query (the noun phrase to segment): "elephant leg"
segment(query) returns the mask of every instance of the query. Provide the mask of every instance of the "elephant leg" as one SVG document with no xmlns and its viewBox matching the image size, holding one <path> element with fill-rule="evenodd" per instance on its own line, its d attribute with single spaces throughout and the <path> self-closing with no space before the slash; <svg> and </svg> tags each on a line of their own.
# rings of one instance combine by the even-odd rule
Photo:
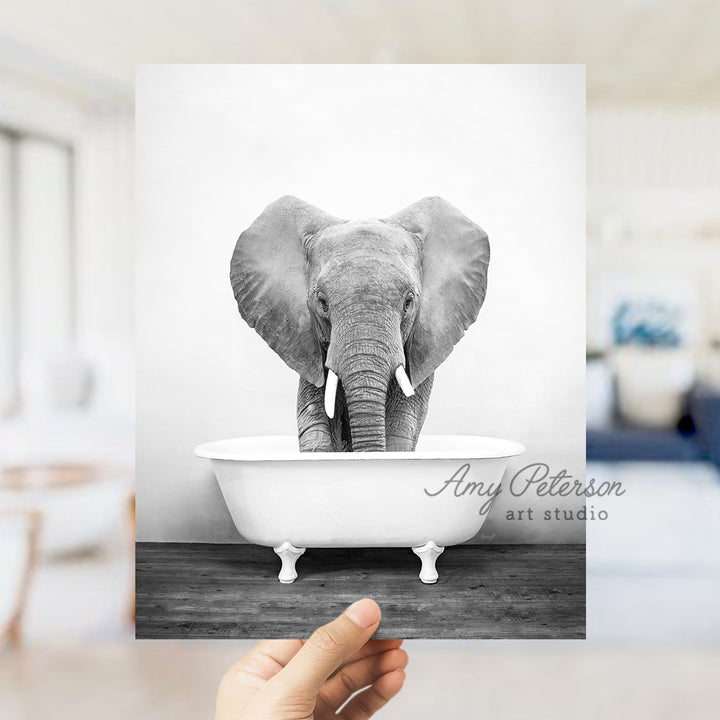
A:
<svg viewBox="0 0 720 720">
<path fill-rule="evenodd" d="M 388 451 L 413 451 L 415 447 L 427 414 L 434 376 L 431 375 L 415 389 L 415 394 L 409 398 L 405 396 L 397 384 L 392 382 L 388 394 L 386 410 L 386 446 Z"/>
<path fill-rule="evenodd" d="M 330 421 L 324 410 L 324 389 L 316 387 L 300 377 L 297 400 L 297 419 L 299 446 L 301 452 L 333 451 L 333 445 Z"/>
</svg>

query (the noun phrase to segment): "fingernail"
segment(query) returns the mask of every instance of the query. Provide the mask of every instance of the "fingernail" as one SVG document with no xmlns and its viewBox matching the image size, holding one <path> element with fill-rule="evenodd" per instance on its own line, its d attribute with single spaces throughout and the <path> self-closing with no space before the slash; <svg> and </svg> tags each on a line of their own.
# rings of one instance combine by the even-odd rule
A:
<svg viewBox="0 0 720 720">
<path fill-rule="evenodd" d="M 346 609 L 345 614 L 356 624 L 363 628 L 368 628 L 377 623 L 380 617 L 380 612 L 379 608 L 375 602 L 369 598 L 365 598 L 354 603 Z"/>
</svg>

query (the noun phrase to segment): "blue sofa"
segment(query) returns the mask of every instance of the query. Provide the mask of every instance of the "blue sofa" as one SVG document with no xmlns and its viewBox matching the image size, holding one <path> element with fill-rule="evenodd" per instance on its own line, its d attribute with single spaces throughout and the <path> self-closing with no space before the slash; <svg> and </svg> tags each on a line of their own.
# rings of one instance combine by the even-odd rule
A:
<svg viewBox="0 0 720 720">
<path fill-rule="evenodd" d="M 720 391 L 705 385 L 697 385 L 691 391 L 687 399 L 687 416 L 678 428 L 657 430 L 624 426 L 620 424 L 605 430 L 587 430 L 586 456 L 588 461 L 697 461 L 710 460 L 720 467 Z"/>
</svg>

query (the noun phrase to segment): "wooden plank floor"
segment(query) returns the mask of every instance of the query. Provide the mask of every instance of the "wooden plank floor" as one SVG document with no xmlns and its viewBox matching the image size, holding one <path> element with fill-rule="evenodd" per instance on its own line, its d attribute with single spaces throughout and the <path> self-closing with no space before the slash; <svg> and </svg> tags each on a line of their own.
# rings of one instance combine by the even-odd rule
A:
<svg viewBox="0 0 720 720">
<path fill-rule="evenodd" d="M 425 585 L 418 580 L 420 562 L 410 549 L 310 549 L 297 561 L 298 580 L 287 586 L 277 581 L 280 561 L 271 549 L 253 545 L 229 544 L 137 543 L 136 552 L 137 638 L 254 638 L 305 637 L 357 599 L 370 595 L 380 604 L 384 616 L 376 636 L 398 638 L 585 638 L 585 545 L 464 545 L 447 548 L 437 562 L 439 579 L 436 585 Z"/>
</svg>

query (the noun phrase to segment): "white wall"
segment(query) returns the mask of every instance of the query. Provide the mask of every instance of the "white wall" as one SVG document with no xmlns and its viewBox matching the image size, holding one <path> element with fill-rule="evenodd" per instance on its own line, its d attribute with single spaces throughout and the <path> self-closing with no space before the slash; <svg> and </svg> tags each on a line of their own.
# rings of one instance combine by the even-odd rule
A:
<svg viewBox="0 0 720 720">
<path fill-rule="evenodd" d="M 137 218 L 137 455 L 138 539 L 162 541 L 234 541 L 238 538 L 207 463 L 192 457 L 193 446 L 202 441 L 240 435 L 295 434 L 296 376 L 239 317 L 228 279 L 229 261 L 237 236 L 273 199 L 292 193 L 340 217 L 385 216 L 424 196 L 440 194 L 478 222 L 490 235 L 492 252 L 487 299 L 478 320 L 438 372 L 425 432 L 486 434 L 521 440 L 529 449 L 523 462 L 541 461 L 584 477 L 585 201 L 585 97 L 583 66 L 143 66 L 138 69 L 136 108 Z M 497 504 L 482 533 L 496 541 L 583 540 L 583 523 L 503 522 L 503 511 L 512 502 L 506 493 Z M 525 508 L 528 497 L 513 504 Z"/>
</svg>

